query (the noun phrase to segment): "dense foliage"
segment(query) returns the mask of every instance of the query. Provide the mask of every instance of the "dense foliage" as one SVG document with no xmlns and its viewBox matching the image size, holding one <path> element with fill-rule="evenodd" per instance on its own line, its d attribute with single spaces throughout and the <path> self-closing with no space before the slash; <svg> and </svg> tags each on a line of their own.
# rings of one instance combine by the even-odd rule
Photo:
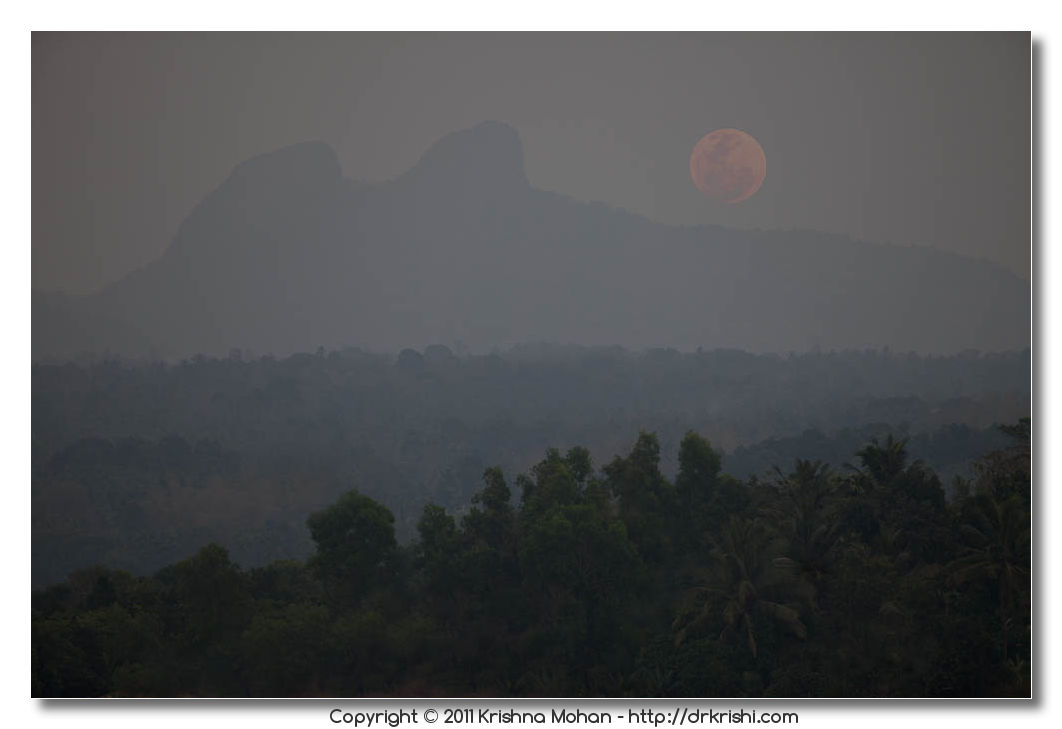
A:
<svg viewBox="0 0 1062 729">
<path fill-rule="evenodd" d="M 723 473 L 721 454 L 693 431 L 680 440 L 674 479 L 661 472 L 661 446 L 656 436 L 644 431 L 627 453 L 595 469 L 588 448 L 548 449 L 543 459 L 510 483 L 500 468 L 485 469 L 482 487 L 460 519 L 438 504 L 423 507 L 414 541 L 405 547 L 396 540 L 393 512 L 363 494 L 351 490 L 307 519 L 315 549 L 307 561 L 281 560 L 245 571 L 233 563 L 226 549 L 214 543 L 146 578 L 103 567 L 85 570 L 33 595 L 33 693 L 37 696 L 314 696 L 318 695 L 619 696 L 1026 696 L 1030 689 L 1030 425 L 1027 419 L 1005 429 L 1010 443 L 979 460 L 970 479 L 957 479 L 950 499 L 933 468 L 909 458 L 903 438 L 862 443 L 850 470 L 800 458 L 766 478 L 738 479 Z M 166 445 L 144 452 L 168 459 Z M 229 467 L 220 453 L 216 469 Z"/>
</svg>

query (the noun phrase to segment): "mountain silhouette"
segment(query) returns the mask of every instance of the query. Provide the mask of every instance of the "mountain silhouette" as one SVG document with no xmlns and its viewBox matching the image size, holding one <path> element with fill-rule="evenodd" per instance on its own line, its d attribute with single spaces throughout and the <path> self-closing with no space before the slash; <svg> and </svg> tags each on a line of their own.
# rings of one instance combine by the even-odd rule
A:
<svg viewBox="0 0 1062 729">
<path fill-rule="evenodd" d="M 92 294 L 76 297 L 36 292 L 33 298 L 33 353 L 35 360 L 88 352 L 165 357 L 226 353 L 235 347 L 278 354 L 355 345 L 391 351 L 437 343 L 459 344 L 477 351 L 532 340 L 634 347 L 737 348 L 760 352 L 883 347 L 924 352 L 1018 349 L 1029 346 L 1030 283 L 994 264 L 922 246 L 879 245 L 812 231 L 743 231 L 714 226 L 682 227 L 663 224 L 598 203 L 586 203 L 532 187 L 525 176 L 522 145 L 514 128 L 493 122 L 448 135 L 431 147 L 414 167 L 391 182 L 368 185 L 345 178 L 333 149 L 318 141 L 298 144 L 245 161 L 192 211 L 161 258 Z"/>
</svg>

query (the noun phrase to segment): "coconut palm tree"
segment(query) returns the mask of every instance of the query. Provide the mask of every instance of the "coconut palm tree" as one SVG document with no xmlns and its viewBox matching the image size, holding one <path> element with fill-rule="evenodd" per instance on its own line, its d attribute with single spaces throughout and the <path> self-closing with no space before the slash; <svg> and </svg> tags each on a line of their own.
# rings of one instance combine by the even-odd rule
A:
<svg viewBox="0 0 1062 729">
<path fill-rule="evenodd" d="M 787 541 L 786 553 L 798 567 L 800 574 L 814 585 L 830 570 L 833 549 L 840 536 L 840 523 L 831 513 L 832 501 L 837 489 L 835 476 L 824 462 L 797 459 L 793 473 L 785 474 L 775 467 L 776 484 L 780 497 L 778 506 L 770 511 L 774 522 Z"/>
<path fill-rule="evenodd" d="M 856 453 L 860 460 L 865 474 L 871 478 L 874 483 L 879 486 L 887 484 L 903 472 L 906 466 L 907 457 L 906 448 L 908 438 L 896 439 L 889 433 L 884 444 L 879 444 L 876 438 Z"/>
<path fill-rule="evenodd" d="M 720 619 L 724 626 L 718 638 L 722 640 L 735 632 L 743 633 L 753 658 L 758 654 L 758 624 L 762 621 L 773 621 L 797 638 L 806 639 L 807 632 L 798 608 L 810 595 L 810 588 L 799 577 L 793 561 L 781 555 L 783 544 L 762 519 L 749 520 L 731 516 L 709 556 L 709 563 L 698 584 L 689 591 L 686 604 L 673 623 L 676 645 L 681 644 L 691 632 L 702 628 L 715 619 Z"/>
<path fill-rule="evenodd" d="M 1013 609 L 1015 600 L 1023 586 L 1027 592 L 1030 558 L 1030 520 L 1020 496 L 1015 494 L 1001 502 L 988 492 L 981 492 L 971 498 L 965 511 L 966 521 L 959 529 L 966 546 L 963 554 L 948 566 L 953 584 L 958 585 L 976 581 L 988 581 L 995 587 L 998 599 L 998 615 L 1001 627 L 1002 660 L 1007 661 L 1009 629 L 1013 621 Z"/>
</svg>

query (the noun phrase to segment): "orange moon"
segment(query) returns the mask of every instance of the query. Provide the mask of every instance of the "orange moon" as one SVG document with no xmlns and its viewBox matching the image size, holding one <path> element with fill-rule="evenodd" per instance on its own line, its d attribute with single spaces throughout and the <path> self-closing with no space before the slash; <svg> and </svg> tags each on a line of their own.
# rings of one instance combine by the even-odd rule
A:
<svg viewBox="0 0 1062 729">
<path fill-rule="evenodd" d="M 762 147 L 754 137 L 738 129 L 727 128 L 715 130 L 702 137 L 694 147 L 690 157 L 690 174 L 695 186 L 709 197 L 730 204 L 743 201 L 755 194 L 763 183 L 766 173 L 766 159 Z"/>
</svg>

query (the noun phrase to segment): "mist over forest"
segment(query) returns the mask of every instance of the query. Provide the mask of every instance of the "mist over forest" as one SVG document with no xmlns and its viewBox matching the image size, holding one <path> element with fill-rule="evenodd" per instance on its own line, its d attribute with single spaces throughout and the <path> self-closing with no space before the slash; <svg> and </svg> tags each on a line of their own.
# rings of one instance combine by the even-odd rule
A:
<svg viewBox="0 0 1062 729">
<path fill-rule="evenodd" d="M 205 541 L 225 542 L 242 565 L 257 566 L 277 557 L 305 557 L 310 547 L 304 516 L 354 487 L 393 510 L 398 538 L 410 540 L 425 504 L 434 503 L 462 514 L 488 466 L 519 474 L 534 465 L 548 448 L 587 447 L 594 463 L 606 463 L 643 430 L 660 439 L 662 473 L 674 475 L 679 441 L 693 430 L 721 449 L 723 471 L 739 479 L 761 478 L 799 458 L 821 460 L 840 471 L 871 438 L 910 437 L 909 453 L 937 469 L 947 491 L 954 476 L 970 478 L 972 461 L 1007 442 L 992 425 L 1015 421 L 1029 410 L 1029 353 L 927 357 L 871 352 L 785 356 L 723 351 L 682 354 L 669 349 L 636 353 L 616 348 L 524 347 L 493 355 L 457 357 L 443 346 L 389 356 L 352 351 L 296 355 L 284 359 L 198 358 L 172 366 L 105 361 L 94 364 L 36 365 L 33 372 L 34 585 L 42 585 L 99 562 L 145 573 L 159 568 Z"/>
<path fill-rule="evenodd" d="M 982 178 L 954 164 L 953 139 L 931 143 L 930 175 L 892 169 L 891 156 L 922 165 L 927 141 L 904 127 L 903 107 L 865 114 L 867 139 L 836 139 L 867 151 L 801 157 L 825 115 L 791 100 L 758 117 L 761 142 L 717 115 L 696 156 L 677 143 L 682 187 L 659 187 L 698 215 L 692 224 L 624 208 L 614 195 L 598 202 L 532 183 L 522 124 L 493 121 L 446 127 L 412 164 L 383 180 L 351 163 L 350 145 L 300 136 L 257 150 L 203 190 L 159 255 L 86 293 L 36 285 L 32 300 L 32 690 L 35 697 L 1029 697 L 1031 690 L 1032 345 L 1030 279 L 1018 273 L 1026 221 L 996 240 L 1027 199 L 1012 185 L 987 209 Z M 150 215 L 99 206 L 99 227 L 74 225 L 96 214 L 70 197 L 63 177 L 39 175 L 35 180 L 34 281 L 61 281 L 61 250 L 83 231 L 86 249 L 97 250 L 103 230 L 137 230 Z M 86 39 L 35 35 L 37 119 L 85 120 L 60 114 L 78 71 L 54 62 Z M 925 232 L 915 239 L 862 238 L 860 228 Z M 33 147 L 43 171 L 66 168 L 54 148 Z M 916 83 L 898 89 L 875 76 L 886 97 L 909 93 L 924 113 Z M 751 36 L 705 43 L 716 49 L 763 42 Z M 866 53 L 896 54 L 889 38 L 873 38 Z M 132 116 L 143 112 L 117 85 L 110 90 Z M 925 180 L 970 176 L 965 198 L 954 186 Z M 807 205 L 823 226 L 790 225 Z M 211 98 L 208 80 L 197 79 L 188 100 Z M 163 209 L 188 182 L 175 172 Z M 885 103 L 869 98 L 837 102 L 846 110 Z M 988 35 L 1010 54 L 1021 37 Z M 154 38 L 141 53 L 190 39 Z M 655 175 L 655 165 L 631 163 L 630 175 Z M 187 152 L 207 168 L 207 152 L 189 144 Z M 322 37 L 322 57 L 344 45 Z"/>
<path fill-rule="evenodd" d="M 465 357 L 440 345 L 386 356 L 353 349 L 278 357 L 197 357 L 174 364 L 115 360 L 33 366 L 33 476 L 34 694 L 45 696 L 694 696 L 714 686 L 732 696 L 1010 696 L 1029 692 L 1029 419 L 1029 351 L 942 357 L 875 351 L 781 355 L 536 345 Z"/>
</svg>

